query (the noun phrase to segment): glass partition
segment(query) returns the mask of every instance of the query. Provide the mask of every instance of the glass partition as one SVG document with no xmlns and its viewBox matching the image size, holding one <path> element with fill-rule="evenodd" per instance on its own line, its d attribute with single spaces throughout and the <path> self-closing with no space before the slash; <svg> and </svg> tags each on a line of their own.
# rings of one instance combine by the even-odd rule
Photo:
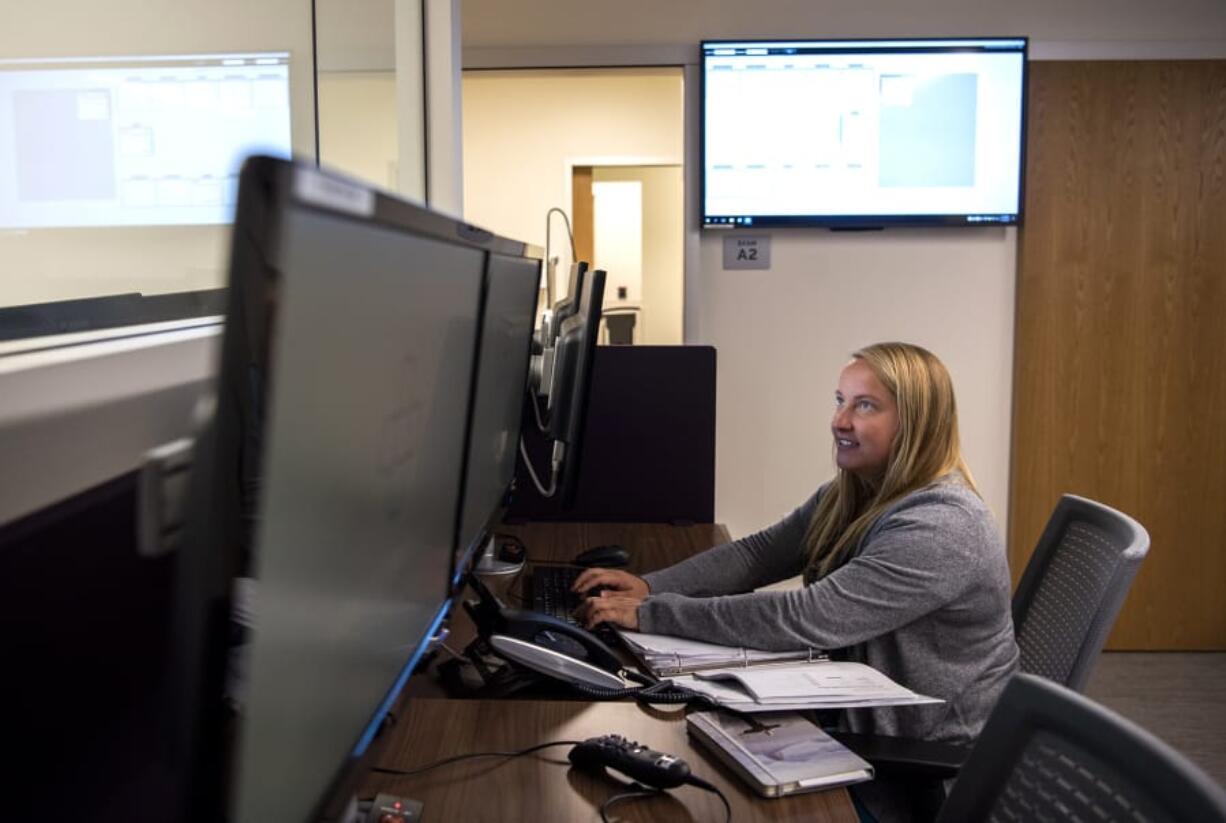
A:
<svg viewBox="0 0 1226 823">
<path fill-rule="evenodd" d="M 0 288 L 0 340 L 215 313 L 225 271 L 238 165 L 252 151 L 312 157 L 316 154 L 314 61 L 311 0 L 268 0 L 255 4 L 194 0 L 109 0 L 105 5 L 76 0 L 49 0 L 28 7 L 14 24 L 0 28 L 0 121 Z"/>
</svg>

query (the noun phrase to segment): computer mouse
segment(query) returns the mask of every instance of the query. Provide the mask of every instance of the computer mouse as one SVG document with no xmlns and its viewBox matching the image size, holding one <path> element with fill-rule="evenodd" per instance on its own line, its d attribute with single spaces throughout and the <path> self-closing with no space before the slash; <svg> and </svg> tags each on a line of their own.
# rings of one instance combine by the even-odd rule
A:
<svg viewBox="0 0 1226 823">
<path fill-rule="evenodd" d="M 596 546 L 582 552 L 575 557 L 572 562 L 577 565 L 587 567 L 619 567 L 627 565 L 629 558 L 629 554 L 626 549 L 619 545 L 611 544 Z"/>
</svg>

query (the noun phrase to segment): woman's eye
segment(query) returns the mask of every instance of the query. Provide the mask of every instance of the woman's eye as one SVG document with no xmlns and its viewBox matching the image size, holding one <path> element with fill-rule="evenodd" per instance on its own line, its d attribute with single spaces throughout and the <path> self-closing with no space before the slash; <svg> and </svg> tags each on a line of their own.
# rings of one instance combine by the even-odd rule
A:
<svg viewBox="0 0 1226 823">
<path fill-rule="evenodd" d="M 857 403 L 857 408 L 863 411 L 872 411 L 875 407 L 871 401 L 864 400 Z"/>
</svg>

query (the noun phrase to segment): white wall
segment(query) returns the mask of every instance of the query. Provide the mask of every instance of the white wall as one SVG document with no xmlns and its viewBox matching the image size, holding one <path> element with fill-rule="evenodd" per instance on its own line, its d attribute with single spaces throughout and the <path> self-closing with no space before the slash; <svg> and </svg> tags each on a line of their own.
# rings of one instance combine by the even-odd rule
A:
<svg viewBox="0 0 1226 823">
<path fill-rule="evenodd" d="M 398 181 L 398 147 L 395 76 L 393 72 L 321 72 L 319 76 L 319 93 L 320 161 L 323 166 L 338 170 L 385 189 L 395 191 Z"/>
<path fill-rule="evenodd" d="M 791 230 L 770 232 L 772 267 L 770 271 L 723 271 L 721 233 L 701 240 L 701 340 L 718 348 L 716 516 L 737 536 L 762 527 L 804 500 L 818 484 L 832 476 L 829 423 L 838 373 L 854 349 L 873 342 L 898 339 L 918 343 L 935 352 L 949 367 L 957 390 L 964 448 L 983 495 L 1002 523 L 1007 510 L 1016 231 L 996 228 L 980 230 L 899 229 L 869 234 L 836 234 L 824 231 Z"/>
<path fill-rule="evenodd" d="M 466 72 L 463 81 L 464 219 L 510 238 L 545 246 L 545 213 L 553 205 L 571 211 L 571 165 L 678 163 L 682 162 L 681 81 L 679 70 L 658 68 L 623 70 L 594 77 L 588 72 Z M 562 222 L 555 218 L 553 237 L 557 254 L 565 248 Z"/>
</svg>

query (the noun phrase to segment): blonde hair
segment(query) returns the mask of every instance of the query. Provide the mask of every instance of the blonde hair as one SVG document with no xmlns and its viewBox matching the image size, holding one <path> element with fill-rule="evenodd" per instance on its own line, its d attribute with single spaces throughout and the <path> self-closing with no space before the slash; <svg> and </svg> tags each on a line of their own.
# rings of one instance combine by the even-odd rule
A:
<svg viewBox="0 0 1226 823">
<path fill-rule="evenodd" d="M 808 559 L 805 575 L 807 583 L 825 576 L 846 562 L 870 528 L 887 508 L 904 496 L 956 471 L 964 484 L 979 494 L 960 450 L 955 399 L 951 378 L 942 362 L 926 349 L 907 343 L 890 342 L 871 345 L 854 352 L 852 358 L 866 364 L 895 399 L 900 423 L 889 453 L 886 471 L 879 481 L 871 483 L 841 468 L 822 496 L 806 533 Z"/>
</svg>

